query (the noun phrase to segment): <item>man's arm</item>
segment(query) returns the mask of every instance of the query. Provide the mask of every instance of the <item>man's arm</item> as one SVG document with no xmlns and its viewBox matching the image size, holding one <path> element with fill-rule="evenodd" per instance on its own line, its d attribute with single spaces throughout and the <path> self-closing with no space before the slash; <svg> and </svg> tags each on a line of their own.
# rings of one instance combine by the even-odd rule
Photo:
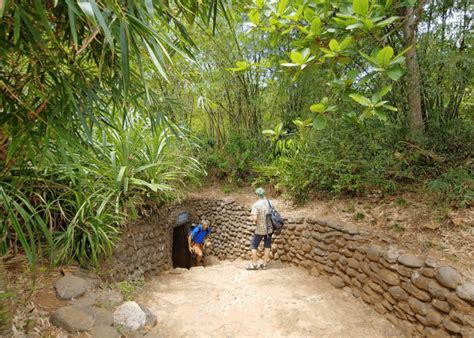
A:
<svg viewBox="0 0 474 338">
<path fill-rule="evenodd" d="M 257 220 L 257 209 L 255 205 L 253 205 L 251 210 L 251 214 L 250 219 L 252 222 L 256 224 Z"/>
</svg>

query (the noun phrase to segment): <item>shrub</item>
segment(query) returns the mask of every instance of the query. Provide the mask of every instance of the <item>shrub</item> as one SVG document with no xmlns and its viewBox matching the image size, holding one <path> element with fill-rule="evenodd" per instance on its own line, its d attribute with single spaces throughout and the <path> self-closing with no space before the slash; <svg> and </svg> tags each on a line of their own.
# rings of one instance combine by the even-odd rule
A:
<svg viewBox="0 0 474 338">
<path fill-rule="evenodd" d="M 384 125 L 376 121 L 367 121 L 365 125 L 357 125 L 348 120 L 339 119 L 331 122 L 323 131 L 312 130 L 304 139 L 297 135 L 293 140 L 300 143 L 293 152 L 279 156 L 270 163 L 256 166 L 255 170 L 260 176 L 256 181 L 260 184 L 272 185 L 279 191 L 301 202 L 305 200 L 311 191 L 325 191 L 336 194 L 365 194 L 376 191 L 389 193 L 406 184 L 419 184 L 431 179 L 427 186 L 433 191 L 449 195 L 452 201 L 456 201 L 465 206 L 472 203 L 472 170 L 467 170 L 468 164 L 463 164 L 472 157 L 474 133 L 468 123 L 454 122 L 450 125 L 437 128 L 431 126 L 424 136 L 412 139 L 404 128 L 393 125 Z"/>
<path fill-rule="evenodd" d="M 212 173 L 219 179 L 225 179 L 227 183 L 239 185 L 252 182 L 255 173 L 254 166 L 263 161 L 267 155 L 268 151 L 262 151 L 261 141 L 256 139 L 251 139 L 232 133 L 229 137 L 223 148 L 220 149 L 213 146 L 207 146 L 203 152 L 202 161 L 206 166 L 208 171 Z"/>
<path fill-rule="evenodd" d="M 474 205 L 474 173 L 471 165 L 471 168 L 460 166 L 462 167 L 453 168 L 449 170 L 435 179 L 431 180 L 426 183 L 428 189 L 436 193 L 442 198 L 446 199 L 451 202 L 455 202 L 460 207 L 468 207 Z"/>
</svg>

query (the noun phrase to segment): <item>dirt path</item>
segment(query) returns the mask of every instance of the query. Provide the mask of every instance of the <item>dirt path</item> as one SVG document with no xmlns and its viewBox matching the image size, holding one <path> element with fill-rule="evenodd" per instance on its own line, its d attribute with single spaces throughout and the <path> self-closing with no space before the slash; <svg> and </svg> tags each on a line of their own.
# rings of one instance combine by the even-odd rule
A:
<svg viewBox="0 0 474 338">
<path fill-rule="evenodd" d="M 205 268 L 199 267 L 179 273 L 165 273 L 149 280 L 145 286 L 146 292 L 139 297 L 158 317 L 158 324 L 148 335 L 155 337 L 240 337 L 244 336 L 259 337 L 281 336 L 300 337 L 386 337 L 403 336 L 400 332 L 382 316 L 344 291 L 334 289 L 324 277 L 315 277 L 300 269 L 275 263 L 265 271 L 248 271 L 244 269 L 246 262 L 239 260 L 232 262 L 227 261 Z"/>
</svg>

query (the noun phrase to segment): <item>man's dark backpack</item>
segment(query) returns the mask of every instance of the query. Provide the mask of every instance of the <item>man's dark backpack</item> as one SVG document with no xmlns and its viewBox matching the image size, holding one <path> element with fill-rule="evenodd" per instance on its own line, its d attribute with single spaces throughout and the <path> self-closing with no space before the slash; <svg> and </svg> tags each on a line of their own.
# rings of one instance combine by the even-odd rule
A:
<svg viewBox="0 0 474 338">
<path fill-rule="evenodd" d="M 277 210 L 273 207 L 269 200 L 267 200 L 269 207 L 270 211 L 268 215 L 270 219 L 273 226 L 273 232 L 278 233 L 282 230 L 284 223 L 283 217 L 279 214 Z"/>
</svg>

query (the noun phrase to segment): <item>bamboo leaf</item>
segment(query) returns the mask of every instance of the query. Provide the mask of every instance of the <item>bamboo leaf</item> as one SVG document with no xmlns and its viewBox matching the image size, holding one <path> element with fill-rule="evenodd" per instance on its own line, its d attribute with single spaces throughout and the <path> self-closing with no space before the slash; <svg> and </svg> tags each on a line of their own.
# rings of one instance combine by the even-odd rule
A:
<svg viewBox="0 0 474 338">
<path fill-rule="evenodd" d="M 112 35 L 108 26 L 102 14 L 102 13 L 98 7 L 95 0 L 88 0 L 94 14 L 100 26 L 101 27 L 107 41 L 112 49 L 113 47 L 113 40 Z"/>
<path fill-rule="evenodd" d="M 120 36 L 121 54 L 121 58 L 122 72 L 124 87 L 125 94 L 128 95 L 130 82 L 129 58 L 129 51 L 128 40 L 128 28 L 126 22 L 122 21 L 120 25 Z"/>
<path fill-rule="evenodd" d="M 282 16 L 284 14 L 287 4 L 288 4 L 288 0 L 280 0 L 279 2 L 277 11 L 278 15 Z"/>
<path fill-rule="evenodd" d="M 0 0 L 0 17 L 1 19 L 8 8 L 9 4 L 9 2 L 10 0 Z"/>
</svg>

